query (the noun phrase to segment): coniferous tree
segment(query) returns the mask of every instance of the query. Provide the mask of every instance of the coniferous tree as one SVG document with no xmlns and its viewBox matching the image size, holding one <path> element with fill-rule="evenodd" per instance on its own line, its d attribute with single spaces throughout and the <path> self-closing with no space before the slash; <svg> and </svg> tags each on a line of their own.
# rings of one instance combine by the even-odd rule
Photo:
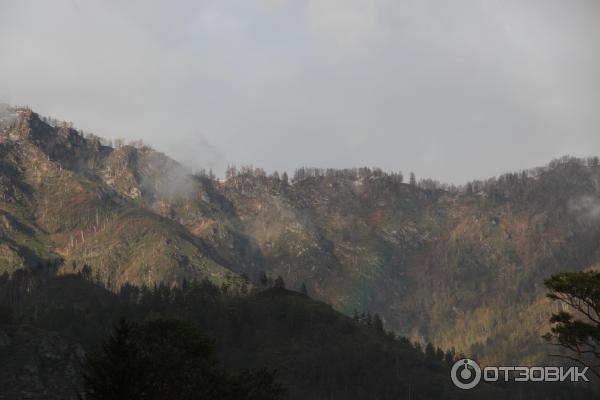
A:
<svg viewBox="0 0 600 400">
<path fill-rule="evenodd" d="M 277 288 L 285 288 L 285 283 L 282 277 L 280 276 L 278 276 L 275 281 L 274 287 L 275 286 Z"/>
<path fill-rule="evenodd" d="M 372 323 L 374 327 L 377 331 L 383 332 L 384 330 L 383 326 L 383 322 L 379 314 L 375 313 L 375 314 L 373 317 Z"/>
<path fill-rule="evenodd" d="M 308 291 L 306 286 L 304 282 L 301 285 L 301 290 L 300 290 L 303 295 L 308 296 Z"/>
<path fill-rule="evenodd" d="M 261 287 L 265 288 L 268 286 L 269 282 L 269 280 L 265 272 L 263 271 L 262 270 L 259 274 L 259 282 L 261 286 Z"/>
<path fill-rule="evenodd" d="M 103 346 L 103 351 L 88 353 L 83 364 L 83 370 L 86 393 L 85 398 L 96 400 L 128 400 L 132 399 L 147 400 L 171 399 L 186 400 L 273 400 L 281 398 L 283 391 L 282 387 L 274 382 L 272 374 L 265 370 L 246 371 L 238 375 L 231 375 L 217 368 L 213 355 L 213 342 L 198 332 L 192 325 L 176 320 L 159 319 L 140 325 L 131 325 L 124 320 L 120 320 L 113 333 Z"/>
<path fill-rule="evenodd" d="M 440 348 L 438 347 L 436 351 L 436 359 L 440 360 L 438 361 L 443 361 L 445 357 L 445 355 L 444 351 Z"/>
<path fill-rule="evenodd" d="M 416 178 L 414 173 L 412 172 L 410 172 L 409 184 L 412 186 L 416 186 L 417 184 Z"/>
<path fill-rule="evenodd" d="M 452 349 L 446 352 L 444 356 L 444 361 L 449 364 L 453 364 L 455 361 L 455 351 L 456 350 Z"/>
<path fill-rule="evenodd" d="M 90 266 L 88 264 L 84 264 L 81 271 L 81 275 L 84 280 L 91 280 L 92 276 L 92 270 Z"/>
<path fill-rule="evenodd" d="M 435 348 L 432 343 L 428 342 L 425 348 L 425 352 L 426 356 L 430 359 L 435 359 L 436 357 L 436 352 Z"/>
</svg>

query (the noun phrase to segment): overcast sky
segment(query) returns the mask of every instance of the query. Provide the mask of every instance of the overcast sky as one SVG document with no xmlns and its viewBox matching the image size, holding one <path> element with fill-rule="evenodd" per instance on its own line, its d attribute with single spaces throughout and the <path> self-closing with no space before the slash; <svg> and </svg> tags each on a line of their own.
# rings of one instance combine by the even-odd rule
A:
<svg viewBox="0 0 600 400">
<path fill-rule="evenodd" d="M 563 154 L 586 156 L 600 153 L 600 0 L 240 0 L 236 1 L 0 0 L 0 101 L 28 105 L 41 114 L 73 121 L 77 127 L 111 138 L 141 139 L 195 168 L 211 167 L 221 172 L 228 163 L 291 171 L 298 166 L 345 167 L 368 165 L 390 170 L 415 171 L 418 177 L 430 177 L 455 183 L 539 165 Z"/>
</svg>

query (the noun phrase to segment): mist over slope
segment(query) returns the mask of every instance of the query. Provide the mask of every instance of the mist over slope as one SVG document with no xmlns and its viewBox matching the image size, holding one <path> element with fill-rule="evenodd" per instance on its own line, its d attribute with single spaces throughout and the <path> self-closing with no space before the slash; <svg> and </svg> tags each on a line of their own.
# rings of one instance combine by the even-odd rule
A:
<svg viewBox="0 0 600 400">
<path fill-rule="evenodd" d="M 543 168 L 466 185 L 462 190 L 442 190 L 430 182 L 405 183 L 399 175 L 369 169 L 341 170 L 299 169 L 292 179 L 251 168 L 231 169 L 225 181 L 190 172 L 163 154 L 140 144 L 111 147 L 98 138 L 83 136 L 67 124 L 49 124 L 30 110 L 6 108 L 0 130 L 0 271 L 11 271 L 51 259 L 62 259 L 63 273 L 88 269 L 102 283 L 115 290 L 127 282 L 136 284 L 179 283 L 185 278 L 207 278 L 216 283 L 247 279 L 260 286 L 261 279 L 281 276 L 292 289 L 305 284 L 309 293 L 349 315 L 355 310 L 381 314 L 386 327 L 417 340 L 471 354 L 486 361 L 536 362 L 548 352 L 540 337 L 553 306 L 544 296 L 542 280 L 555 272 L 591 268 L 600 263 L 598 211 L 600 202 L 600 166 L 597 160 L 560 159 Z"/>
</svg>

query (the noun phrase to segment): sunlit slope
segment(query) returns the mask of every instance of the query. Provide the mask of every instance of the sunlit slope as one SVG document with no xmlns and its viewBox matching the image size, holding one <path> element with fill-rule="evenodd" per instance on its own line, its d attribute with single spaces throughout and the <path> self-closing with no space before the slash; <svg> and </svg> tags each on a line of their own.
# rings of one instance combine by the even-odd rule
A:
<svg viewBox="0 0 600 400">
<path fill-rule="evenodd" d="M 246 167 L 222 180 L 191 173 L 169 157 L 141 144 L 112 147 L 93 137 L 85 137 L 68 126 L 51 127 L 29 110 L 21 110 L 3 131 L 0 148 L 0 268 L 10 271 L 45 259 L 63 257 L 63 269 L 81 269 L 87 264 L 98 278 L 116 288 L 125 282 L 150 284 L 160 282 L 176 283 L 184 278 L 205 277 L 217 282 L 243 274 L 258 285 L 264 272 L 270 279 L 281 275 L 289 288 L 299 289 L 304 282 L 311 295 L 350 315 L 354 310 L 381 314 L 387 327 L 414 339 L 493 360 L 534 361 L 549 352 L 540 338 L 553 305 L 544 299 L 543 279 L 559 271 L 585 269 L 600 262 L 600 169 L 597 160 L 561 159 L 544 168 L 468 185 L 462 190 L 441 190 L 427 184 L 404 184 L 399 176 L 368 169 L 301 172 L 291 180 Z"/>
<path fill-rule="evenodd" d="M 558 271 L 583 269 L 598 262 L 599 224 L 597 209 L 598 199 L 598 165 L 584 165 L 578 160 L 565 159 L 531 176 L 509 175 L 474 190 L 454 193 L 438 190 L 428 190 L 398 182 L 389 176 L 344 177 L 328 176 L 306 178 L 291 186 L 281 185 L 272 178 L 241 176 L 230 179 L 222 186 L 244 222 L 245 232 L 256 240 L 264 256 L 266 269 L 273 275 L 282 275 L 290 286 L 298 287 L 305 281 L 311 292 L 347 313 L 366 310 L 380 313 L 390 327 L 417 340 L 427 341 L 496 360 L 535 359 L 544 356 L 549 350 L 540 338 L 553 305 L 544 300 L 543 279 Z"/>
<path fill-rule="evenodd" d="M 217 254 L 199 238 L 194 236 L 183 226 L 146 209 L 141 202 L 124 195 L 100 178 L 110 164 L 114 150 L 90 139 L 85 139 L 69 128 L 53 128 L 44 123 L 33 113 L 25 111 L 20 114 L 18 124 L 12 129 L 13 137 L 0 144 L 3 156 L 1 170 L 4 195 L 0 204 L 3 223 L 0 265 L 4 270 L 12 270 L 20 264 L 31 265 L 42 259 L 62 257 L 65 261 L 63 268 L 78 270 L 89 264 L 94 275 L 104 282 L 119 286 L 127 281 L 138 284 L 150 284 L 161 282 L 174 283 L 183 279 L 206 277 L 218 282 L 223 281 L 230 271 L 219 263 Z"/>
</svg>

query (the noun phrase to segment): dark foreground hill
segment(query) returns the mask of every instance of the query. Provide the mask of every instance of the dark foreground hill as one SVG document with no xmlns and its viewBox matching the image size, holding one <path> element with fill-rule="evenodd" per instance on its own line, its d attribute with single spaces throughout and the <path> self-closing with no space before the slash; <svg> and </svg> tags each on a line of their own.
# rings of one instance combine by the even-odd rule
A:
<svg viewBox="0 0 600 400">
<path fill-rule="evenodd" d="M 192 279 L 206 278 L 219 285 L 246 277 L 258 285 L 264 272 L 270 279 L 281 275 L 290 288 L 300 288 L 303 282 L 311 295 L 350 316 L 355 310 L 381 314 L 385 327 L 416 340 L 467 353 L 487 362 L 538 364 L 550 350 L 539 337 L 548 329 L 547 320 L 555 305 L 544 297 L 543 279 L 559 271 L 582 270 L 600 264 L 600 167 L 597 157 L 586 161 L 566 157 L 543 168 L 506 175 L 483 182 L 470 183 L 460 190 L 426 181 L 404 183 L 402 176 L 367 168 L 347 170 L 299 169 L 291 179 L 252 168 L 230 169 L 224 181 L 202 173 L 194 175 L 163 154 L 139 144 L 111 146 L 104 140 L 77 132 L 68 125 L 45 120 L 28 109 L 12 109 L 0 120 L 0 270 L 11 271 L 47 260 L 60 259 L 62 273 L 82 271 L 87 264 L 90 274 L 114 291 L 126 283 L 150 285 L 163 282 L 169 285 Z"/>
<path fill-rule="evenodd" d="M 454 388 L 450 380 L 449 370 L 455 355 L 429 347 L 423 350 L 406 340 L 384 331 L 374 319 L 355 320 L 336 312 L 328 305 L 311 299 L 303 294 L 277 287 L 262 291 L 248 291 L 247 287 L 231 285 L 219 288 L 208 282 L 183 282 L 181 287 L 171 289 L 163 285 L 150 289 L 126 285 L 117 293 L 110 292 L 80 275 L 47 276 L 41 269 L 24 272 L 0 283 L 0 299 L 5 306 L 1 313 L 0 328 L 0 399 L 68 399 L 81 390 L 78 366 L 84 351 L 97 350 L 117 319 L 123 317 L 135 322 L 164 318 L 175 318 L 192 323 L 201 331 L 215 339 L 219 364 L 233 373 L 246 369 L 266 368 L 276 371 L 276 380 L 285 386 L 287 399 L 335 400 L 368 399 L 566 399 L 590 398 L 590 393 L 567 384 L 507 385 L 482 384 L 474 390 L 464 391 Z"/>
<path fill-rule="evenodd" d="M 83 348 L 75 342 L 66 339 L 56 333 L 33 327 L 29 325 L 12 325 L 0 324 L 0 399 L 77 399 L 76 395 L 81 385 L 81 379 L 79 370 L 81 360 L 84 354 Z"/>
</svg>

